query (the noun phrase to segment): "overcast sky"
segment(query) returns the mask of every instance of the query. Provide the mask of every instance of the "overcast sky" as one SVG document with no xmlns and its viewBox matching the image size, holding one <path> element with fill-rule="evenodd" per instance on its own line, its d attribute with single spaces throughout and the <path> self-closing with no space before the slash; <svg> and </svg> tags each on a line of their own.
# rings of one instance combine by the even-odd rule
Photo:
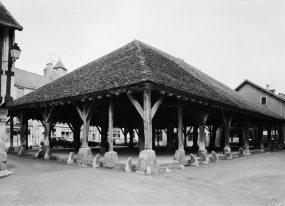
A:
<svg viewBox="0 0 285 206">
<path fill-rule="evenodd" d="M 58 61 L 59 57 L 69 72 L 114 50 L 136 39 L 177 57 L 182 58 L 188 63 L 234 89 L 244 80 L 247 79 L 263 87 L 268 84 L 279 93 L 285 93 L 285 0 L 149 0 L 115 0 L 111 1 L 105 0 L 0 0 L 14 17 L 24 28 L 22 32 L 16 31 L 16 40 L 22 51 L 20 59 L 16 63 L 16 67 L 25 70 L 41 74 L 49 61 L 52 53 L 54 64 Z"/>
</svg>

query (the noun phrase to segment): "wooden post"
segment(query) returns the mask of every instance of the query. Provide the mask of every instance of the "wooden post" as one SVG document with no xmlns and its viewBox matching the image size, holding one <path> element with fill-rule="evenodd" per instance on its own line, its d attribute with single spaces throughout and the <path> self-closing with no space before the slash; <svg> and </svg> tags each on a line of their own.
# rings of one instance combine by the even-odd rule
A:
<svg viewBox="0 0 285 206">
<path fill-rule="evenodd" d="M 152 120 L 159 107 L 163 100 L 164 96 L 164 94 L 161 94 L 155 104 L 151 108 L 151 89 L 146 88 L 146 89 L 143 90 L 143 110 L 142 108 L 138 101 L 129 93 L 126 93 L 128 97 L 139 113 L 143 120 L 144 130 L 145 144 L 145 148 L 143 149 L 150 150 L 152 149 Z"/>
<path fill-rule="evenodd" d="M 196 106 L 196 110 L 195 111 L 191 109 L 191 110 L 194 115 L 196 119 L 196 121 L 199 126 L 199 135 L 198 140 L 199 144 L 198 156 L 201 156 L 203 152 L 207 154 L 207 151 L 205 147 L 205 127 L 209 114 L 209 113 L 208 109 L 202 106 L 194 105 Z"/>
<path fill-rule="evenodd" d="M 26 110 L 21 110 L 19 115 L 18 117 L 20 124 L 20 137 L 21 145 L 24 149 L 24 152 L 26 152 L 27 145 L 26 138 L 26 133 L 27 135 L 26 130 L 27 128 L 26 123 L 27 125 L 26 116 Z"/>
<path fill-rule="evenodd" d="M 218 128 L 218 125 L 217 124 L 213 124 L 212 127 L 211 132 L 210 145 L 211 149 L 215 149 L 216 136 L 216 132 Z"/>
<path fill-rule="evenodd" d="M 259 148 L 260 152 L 264 152 L 263 137 L 263 126 L 259 121 L 258 126 L 258 136 Z"/>
<path fill-rule="evenodd" d="M 274 125 L 274 144 L 277 144 L 277 132 L 276 125 Z"/>
<path fill-rule="evenodd" d="M 196 124 L 193 128 L 193 143 L 192 147 L 195 149 L 199 148 L 198 147 L 198 128 L 199 128 Z"/>
<path fill-rule="evenodd" d="M 98 101 L 93 101 L 90 103 L 86 101 L 85 100 L 82 104 L 82 108 L 80 108 L 74 101 L 74 104 L 77 110 L 79 115 L 81 118 L 83 122 L 82 142 L 82 148 L 88 148 L 88 139 L 90 123 L 91 118 L 93 113 L 95 109 L 98 104 Z"/>
<path fill-rule="evenodd" d="M 73 138 L 75 145 L 74 145 L 76 150 L 79 150 L 80 146 L 80 132 L 82 124 L 82 121 L 78 121 L 71 119 L 70 124 L 68 124 L 73 133 Z"/>
<path fill-rule="evenodd" d="M 268 123 L 267 128 L 267 136 L 268 146 L 267 144 L 268 149 L 270 149 L 272 144 L 272 136 L 271 138 L 272 124 L 270 123 Z"/>
<path fill-rule="evenodd" d="M 174 127 L 173 129 L 173 124 L 169 123 L 167 127 L 167 151 L 172 152 L 173 152 L 174 148 L 173 141 L 173 133 Z"/>
<path fill-rule="evenodd" d="M 243 147 L 244 145 L 244 138 L 242 126 L 242 123 L 239 119 L 237 127 L 238 129 L 239 143 L 239 147 Z"/>
<path fill-rule="evenodd" d="M 244 117 L 244 124 L 245 122 L 244 129 L 244 144 L 246 155 L 250 155 L 249 144 L 249 133 L 250 125 L 251 121 L 249 117 Z"/>
<path fill-rule="evenodd" d="M 284 129 L 285 125 L 284 123 L 280 123 L 279 126 L 279 131 L 278 129 L 279 137 L 279 142 L 280 144 L 284 144 L 284 131 L 285 133 Z"/>
<path fill-rule="evenodd" d="M 100 152 L 103 153 L 107 152 L 108 151 L 107 136 L 108 131 L 107 130 L 106 117 L 107 116 L 103 114 L 101 117 L 102 122 L 101 133 L 101 145 L 100 143 L 101 148 Z"/>
<path fill-rule="evenodd" d="M 113 151 L 113 131 L 114 115 L 114 103 L 113 96 L 110 96 L 109 101 L 109 128 L 108 137 L 109 147 L 109 151 Z"/>
<path fill-rule="evenodd" d="M 178 150 L 184 150 L 183 139 L 183 114 L 182 101 L 180 98 L 178 108 L 178 132 L 177 130 L 178 136 Z"/>
<path fill-rule="evenodd" d="M 13 126 L 14 122 L 13 123 L 14 116 L 12 115 L 10 115 L 10 147 L 12 151 L 14 147 L 13 144 L 13 128 L 14 124 Z"/>
<path fill-rule="evenodd" d="M 229 145 L 229 139 L 231 122 L 233 117 L 233 113 L 229 112 L 227 112 L 221 109 L 221 112 L 224 125 L 225 141 L 225 146 L 223 151 L 225 155 L 226 154 L 227 154 L 231 152 L 231 149 Z"/>
<path fill-rule="evenodd" d="M 134 137 L 133 133 L 133 129 L 134 128 L 130 127 L 128 129 L 130 140 L 129 144 L 129 148 L 133 148 L 134 147 L 133 140 Z"/>
</svg>

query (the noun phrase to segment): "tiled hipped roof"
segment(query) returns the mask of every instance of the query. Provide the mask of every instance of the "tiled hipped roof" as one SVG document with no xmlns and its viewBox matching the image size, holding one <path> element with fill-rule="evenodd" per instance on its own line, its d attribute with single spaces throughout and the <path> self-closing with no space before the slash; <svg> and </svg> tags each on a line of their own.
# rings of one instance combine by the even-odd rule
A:
<svg viewBox="0 0 285 206">
<path fill-rule="evenodd" d="M 183 61 L 139 41 L 136 40 L 90 63 L 85 65 L 70 73 L 42 87 L 37 90 L 18 99 L 13 103 L 16 106 L 33 103 L 58 100 L 85 94 L 90 94 L 115 88 L 123 87 L 143 82 L 152 82 L 159 85 L 176 90 L 195 97 L 200 97 L 214 103 L 226 105 L 242 110 L 253 112 L 280 119 L 283 118 L 268 110 L 258 105 L 242 96 L 237 92 Z"/>
<path fill-rule="evenodd" d="M 20 31 L 24 29 L 23 28 L 14 18 L 1 2 L 0 3 L 0 25 L 4 25 L 10 27 L 20 30 Z"/>
</svg>

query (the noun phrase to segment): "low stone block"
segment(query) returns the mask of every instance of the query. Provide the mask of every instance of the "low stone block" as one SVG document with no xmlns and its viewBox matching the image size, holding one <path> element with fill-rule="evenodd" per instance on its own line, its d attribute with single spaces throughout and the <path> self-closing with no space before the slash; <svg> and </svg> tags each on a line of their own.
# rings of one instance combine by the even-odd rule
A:
<svg viewBox="0 0 285 206">
<path fill-rule="evenodd" d="M 185 150 L 176 150 L 174 157 L 174 161 L 175 160 L 179 161 L 179 165 L 186 165 L 187 163 L 185 154 Z"/>
<path fill-rule="evenodd" d="M 147 171 L 147 167 L 149 166 L 151 170 L 151 173 L 153 173 L 157 172 L 158 168 L 156 157 L 155 151 L 153 150 L 142 150 L 139 155 L 137 166 L 137 171 L 145 172 Z"/>
<path fill-rule="evenodd" d="M 133 158 L 129 157 L 126 163 L 125 168 L 125 172 L 130 173 L 132 170 L 132 159 Z"/>
<path fill-rule="evenodd" d="M 190 166 L 194 166 L 198 167 L 199 165 L 199 164 L 196 158 L 193 154 L 190 154 Z"/>
<path fill-rule="evenodd" d="M 74 162 L 74 152 L 70 152 L 67 162 L 67 164 L 73 164 Z"/>
<path fill-rule="evenodd" d="M 207 156 L 208 152 L 205 148 L 205 150 L 198 150 L 197 157 L 202 157 L 202 153 L 205 153 Z"/>
<path fill-rule="evenodd" d="M 7 153 L 5 152 L 0 152 L 0 162 L 6 162 L 7 160 Z"/>
<path fill-rule="evenodd" d="M 114 163 L 117 162 L 118 162 L 118 156 L 117 152 L 113 151 L 110 151 L 104 154 L 104 167 L 111 168 L 115 167 L 114 166 Z"/>
<path fill-rule="evenodd" d="M 2 162 L 0 162 L 0 171 L 8 169 L 7 168 L 7 167 L 6 163 Z"/>
<path fill-rule="evenodd" d="M 207 156 L 203 151 L 201 154 L 201 159 L 200 163 L 203 164 L 208 164 L 209 160 Z"/>
<path fill-rule="evenodd" d="M 20 152 L 19 150 L 18 156 L 25 155 L 26 153 L 26 151 L 24 147 L 21 147 Z"/>
<path fill-rule="evenodd" d="M 250 150 L 245 150 L 245 152 L 246 156 L 250 156 L 251 154 Z"/>
<path fill-rule="evenodd" d="M 77 162 L 80 166 L 80 164 L 87 165 L 92 165 L 93 161 L 92 153 L 90 148 L 80 148 L 78 153 Z"/>
<path fill-rule="evenodd" d="M 97 154 L 94 159 L 93 162 L 93 168 L 99 168 L 100 166 L 100 154 Z"/>
<path fill-rule="evenodd" d="M 219 160 L 217 155 L 213 150 L 212 152 L 212 156 L 211 161 L 214 162 L 218 162 Z"/>
<path fill-rule="evenodd" d="M 231 153 L 227 153 L 225 156 L 225 159 L 228 160 L 232 160 L 233 158 Z"/>
<path fill-rule="evenodd" d="M 49 160 L 50 158 L 50 152 L 51 151 L 47 150 L 44 157 L 45 160 Z"/>
<path fill-rule="evenodd" d="M 185 170 L 185 169 L 184 165 L 180 165 L 179 168 L 180 169 Z"/>
<path fill-rule="evenodd" d="M 42 149 L 39 149 L 35 155 L 35 159 L 36 157 L 37 159 L 42 151 Z"/>
<path fill-rule="evenodd" d="M 231 148 L 229 147 L 225 147 L 223 150 L 223 154 L 225 155 L 231 152 Z"/>
<path fill-rule="evenodd" d="M 239 154 L 237 154 L 241 157 L 246 156 L 245 150 L 244 149 L 240 147 L 239 150 Z"/>
</svg>

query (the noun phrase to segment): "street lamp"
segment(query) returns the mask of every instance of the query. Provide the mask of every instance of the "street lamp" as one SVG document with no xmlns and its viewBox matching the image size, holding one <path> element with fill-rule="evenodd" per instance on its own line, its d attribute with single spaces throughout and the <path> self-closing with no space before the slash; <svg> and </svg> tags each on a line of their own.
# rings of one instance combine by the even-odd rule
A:
<svg viewBox="0 0 285 206">
<path fill-rule="evenodd" d="M 11 56 L 12 60 L 12 62 L 16 61 L 18 58 L 19 60 L 19 58 L 21 51 L 18 45 L 16 44 L 18 43 L 14 43 L 14 44 L 10 49 Z"/>
</svg>

